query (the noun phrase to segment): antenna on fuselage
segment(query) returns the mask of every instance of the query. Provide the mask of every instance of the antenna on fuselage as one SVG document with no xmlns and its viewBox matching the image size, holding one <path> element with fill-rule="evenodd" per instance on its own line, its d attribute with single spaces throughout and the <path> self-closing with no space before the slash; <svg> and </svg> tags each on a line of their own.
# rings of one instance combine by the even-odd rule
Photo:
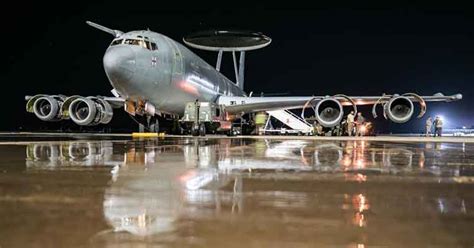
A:
<svg viewBox="0 0 474 248">
<path fill-rule="evenodd" d="M 244 88 L 245 52 L 247 51 L 259 49 L 265 47 L 271 43 L 272 39 L 262 34 L 262 33 L 246 31 L 208 31 L 204 32 L 200 32 L 194 33 L 183 38 L 183 42 L 191 47 L 203 50 L 218 52 L 216 66 L 216 70 L 220 71 L 222 60 L 223 52 L 230 52 L 232 53 L 235 76 L 235 83 L 242 91 Z M 237 61 L 236 52 L 240 52 L 239 61 L 237 66 Z"/>
<path fill-rule="evenodd" d="M 95 28 L 108 33 L 114 35 L 115 38 L 120 37 L 123 33 L 122 31 L 118 30 L 114 30 L 98 24 L 90 21 L 86 21 L 87 24 Z"/>
</svg>

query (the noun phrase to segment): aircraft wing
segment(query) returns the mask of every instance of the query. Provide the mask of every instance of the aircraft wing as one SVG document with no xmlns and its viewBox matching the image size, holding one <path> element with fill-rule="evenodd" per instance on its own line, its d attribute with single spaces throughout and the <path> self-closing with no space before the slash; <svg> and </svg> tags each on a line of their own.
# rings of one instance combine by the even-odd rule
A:
<svg viewBox="0 0 474 248">
<path fill-rule="evenodd" d="M 70 96 L 38 94 L 33 96 L 25 96 L 25 100 L 27 101 L 26 108 L 27 112 L 34 113 L 40 120 L 47 121 L 56 121 L 64 119 L 72 119 L 76 124 L 85 126 L 89 125 L 106 124 L 111 121 L 113 114 L 113 108 L 123 108 L 126 100 L 118 96 L 114 97 L 104 96 L 92 96 L 84 97 L 77 95 Z"/>
<path fill-rule="evenodd" d="M 29 112 L 33 112 L 33 105 L 35 100 L 42 97 L 49 97 L 53 99 L 60 99 L 63 101 L 68 99 L 72 99 L 69 101 L 75 100 L 75 99 L 80 97 L 81 96 L 76 96 L 68 97 L 61 95 L 53 95 L 40 94 L 32 96 L 28 95 L 24 97 L 27 102 L 27 111 Z M 125 99 L 120 97 L 116 97 L 98 96 L 94 98 L 99 98 L 104 100 L 110 104 L 113 108 L 119 108 L 123 107 L 125 103 Z"/>
<path fill-rule="evenodd" d="M 103 99 L 111 104 L 113 108 L 119 108 L 123 107 L 125 103 L 125 99 L 120 97 L 103 97 Z"/>
<path fill-rule="evenodd" d="M 362 105 L 385 104 L 395 97 L 402 96 L 414 102 L 419 102 L 423 104 L 426 102 L 448 102 L 462 99 L 462 94 L 449 95 L 445 95 L 438 93 L 431 96 L 421 96 L 411 93 L 402 95 L 392 95 L 370 96 L 348 96 L 344 95 L 326 96 L 313 96 L 291 97 L 246 97 L 224 96 L 219 97 L 218 104 L 225 105 L 226 112 L 231 113 L 247 113 L 283 109 L 294 109 L 303 108 L 311 103 L 315 104 L 319 101 L 326 99 L 332 99 L 338 101 L 343 106 L 358 105 Z"/>
</svg>

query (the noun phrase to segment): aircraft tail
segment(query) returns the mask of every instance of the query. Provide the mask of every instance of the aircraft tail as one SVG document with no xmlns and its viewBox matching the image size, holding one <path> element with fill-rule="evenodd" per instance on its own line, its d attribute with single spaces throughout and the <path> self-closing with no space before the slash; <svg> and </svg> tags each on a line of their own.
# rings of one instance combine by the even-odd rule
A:
<svg viewBox="0 0 474 248">
<path fill-rule="evenodd" d="M 122 31 L 118 30 L 114 30 L 98 24 L 90 21 L 86 21 L 87 24 L 95 28 L 100 30 L 111 34 L 117 37 L 121 36 L 123 33 Z"/>
</svg>

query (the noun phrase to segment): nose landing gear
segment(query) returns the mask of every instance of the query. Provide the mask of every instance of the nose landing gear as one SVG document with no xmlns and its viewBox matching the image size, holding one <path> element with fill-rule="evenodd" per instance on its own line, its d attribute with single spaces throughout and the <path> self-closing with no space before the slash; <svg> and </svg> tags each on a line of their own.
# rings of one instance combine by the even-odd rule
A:
<svg viewBox="0 0 474 248">
<path fill-rule="evenodd" d="M 139 122 L 139 132 L 153 132 L 158 133 L 159 131 L 159 121 L 157 117 L 155 116 L 146 116 L 142 122 Z"/>
</svg>

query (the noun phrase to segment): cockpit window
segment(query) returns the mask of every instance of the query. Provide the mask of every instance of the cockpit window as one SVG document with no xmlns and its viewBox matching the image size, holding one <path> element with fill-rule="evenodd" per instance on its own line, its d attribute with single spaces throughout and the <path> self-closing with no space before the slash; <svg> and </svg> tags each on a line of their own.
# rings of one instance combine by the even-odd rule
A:
<svg viewBox="0 0 474 248">
<path fill-rule="evenodd" d="M 142 40 L 132 39 L 126 39 L 124 43 L 124 44 L 133 45 L 142 46 L 142 47 L 146 48 L 143 41 Z"/>
<path fill-rule="evenodd" d="M 111 46 L 117 45 L 122 43 L 123 40 L 121 39 L 116 40 L 112 41 Z"/>
<path fill-rule="evenodd" d="M 130 45 L 134 45 L 142 47 L 149 50 L 157 50 L 157 47 L 155 43 L 153 42 L 146 41 L 139 39 L 126 39 L 124 42 L 124 44 Z"/>
</svg>

